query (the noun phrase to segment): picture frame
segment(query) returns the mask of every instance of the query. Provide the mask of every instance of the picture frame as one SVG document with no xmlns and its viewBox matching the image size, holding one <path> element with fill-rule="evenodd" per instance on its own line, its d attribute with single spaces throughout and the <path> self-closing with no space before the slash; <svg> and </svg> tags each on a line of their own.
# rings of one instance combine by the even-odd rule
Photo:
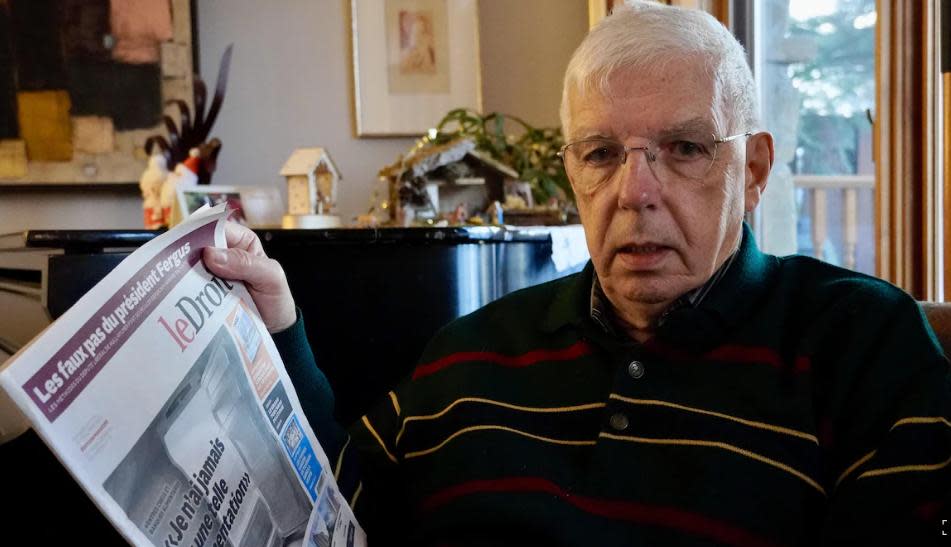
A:
<svg viewBox="0 0 951 547">
<path fill-rule="evenodd" d="M 353 65 L 353 112 L 355 132 L 358 137 L 414 137 L 424 134 L 452 109 L 467 108 L 482 112 L 482 103 L 477 0 L 351 0 L 351 26 Z"/>
<path fill-rule="evenodd" d="M 193 213 L 203 205 L 213 206 L 226 201 L 240 211 L 239 215 L 230 218 L 253 228 L 279 228 L 285 211 L 284 203 L 279 189 L 274 186 L 197 185 L 188 187 L 180 187 L 176 189 L 176 200 L 177 206 L 172 223 L 176 223 Z"/>
<path fill-rule="evenodd" d="M 605 17 L 611 13 L 614 5 L 614 0 L 588 0 L 589 22 L 589 28 L 592 28 Z"/>
<path fill-rule="evenodd" d="M 241 196 L 241 188 L 236 186 L 214 185 L 197 185 L 195 186 L 180 186 L 176 188 L 176 194 L 178 207 L 173 213 L 171 224 L 175 225 L 205 205 L 212 206 L 227 202 L 228 208 L 236 211 L 228 218 L 244 225 L 249 225 L 245 214 Z"/>
<path fill-rule="evenodd" d="M 10 59 L 15 69 L 7 72 L 32 75 L 0 82 L 0 136 L 0 187 L 136 185 L 148 161 L 144 146 L 147 137 L 167 132 L 162 115 L 178 119 L 178 109 L 168 107 L 170 101 L 184 101 L 192 110 L 197 41 L 194 0 L 165 0 L 149 4 L 145 11 L 124 7 L 113 13 L 109 1 L 61 0 L 36 4 L 22 0 L 17 3 L 0 1 L 0 34 L 11 34 L 10 48 L 29 43 L 29 51 L 20 51 L 16 56 L 0 47 L 0 55 Z M 118 19 L 126 35 L 116 36 L 110 24 Z M 141 36 L 151 36 L 143 48 L 138 40 Z M 28 18 L 30 25 L 23 25 L 22 18 Z"/>
</svg>

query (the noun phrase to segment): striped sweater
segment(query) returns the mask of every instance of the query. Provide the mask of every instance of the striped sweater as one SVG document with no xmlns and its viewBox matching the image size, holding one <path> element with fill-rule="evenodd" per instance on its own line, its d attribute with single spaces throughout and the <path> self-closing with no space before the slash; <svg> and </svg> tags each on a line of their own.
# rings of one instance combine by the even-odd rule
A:
<svg viewBox="0 0 951 547">
<path fill-rule="evenodd" d="M 351 492 L 372 544 L 455 545 L 895 545 L 942 544 L 942 519 L 951 519 L 951 389 L 947 362 L 914 299 L 889 284 L 804 257 L 779 258 L 759 252 L 748 230 L 734 263 L 698 307 L 671 312 L 650 342 L 640 345 L 607 334 L 590 319 L 591 270 L 514 293 L 446 326 L 432 339 L 414 373 L 342 436 L 331 421 L 332 394 L 304 343 L 300 324 L 278 337 L 311 422 L 336 462 L 342 488 Z"/>
</svg>

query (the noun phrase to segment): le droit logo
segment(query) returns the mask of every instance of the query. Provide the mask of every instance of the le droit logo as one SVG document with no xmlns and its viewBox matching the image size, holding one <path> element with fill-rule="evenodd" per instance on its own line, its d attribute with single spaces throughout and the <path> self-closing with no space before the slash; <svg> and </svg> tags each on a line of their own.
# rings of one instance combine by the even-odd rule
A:
<svg viewBox="0 0 951 547">
<path fill-rule="evenodd" d="M 210 281 L 206 284 L 193 297 L 183 296 L 175 303 L 175 307 L 181 315 L 170 324 L 163 316 L 159 316 L 158 321 L 181 349 L 183 353 L 204 325 L 206 321 L 224 301 L 227 295 L 235 286 L 213 275 Z"/>
</svg>

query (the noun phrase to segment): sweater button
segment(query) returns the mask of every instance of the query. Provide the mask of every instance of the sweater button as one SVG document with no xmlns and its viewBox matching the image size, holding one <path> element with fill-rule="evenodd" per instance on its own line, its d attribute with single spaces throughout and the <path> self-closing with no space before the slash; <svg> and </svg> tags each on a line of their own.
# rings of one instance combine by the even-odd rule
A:
<svg viewBox="0 0 951 547">
<path fill-rule="evenodd" d="M 635 360 L 630 362 L 628 366 L 628 372 L 630 376 L 634 379 L 639 379 L 643 377 L 645 373 L 645 366 L 639 361 Z"/>
<path fill-rule="evenodd" d="M 614 413 L 610 418 L 609 422 L 612 428 L 618 431 L 622 431 L 626 429 L 629 425 L 629 421 L 626 415 L 622 413 Z"/>
</svg>

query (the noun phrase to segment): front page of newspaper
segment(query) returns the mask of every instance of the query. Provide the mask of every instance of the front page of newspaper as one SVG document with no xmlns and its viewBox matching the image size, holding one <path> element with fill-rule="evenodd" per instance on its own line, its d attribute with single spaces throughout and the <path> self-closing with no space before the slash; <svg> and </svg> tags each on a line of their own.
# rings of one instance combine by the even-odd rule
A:
<svg viewBox="0 0 951 547">
<path fill-rule="evenodd" d="M 307 421 L 275 347 L 242 283 L 210 275 L 200 259 L 203 246 L 224 246 L 224 206 L 198 213 L 134 252 L 55 323 L 8 362 L 0 374 L 0 383 L 62 462 L 124 537 L 136 545 L 178 546 L 365 546 L 366 538 L 334 482 L 332 468 Z"/>
</svg>

